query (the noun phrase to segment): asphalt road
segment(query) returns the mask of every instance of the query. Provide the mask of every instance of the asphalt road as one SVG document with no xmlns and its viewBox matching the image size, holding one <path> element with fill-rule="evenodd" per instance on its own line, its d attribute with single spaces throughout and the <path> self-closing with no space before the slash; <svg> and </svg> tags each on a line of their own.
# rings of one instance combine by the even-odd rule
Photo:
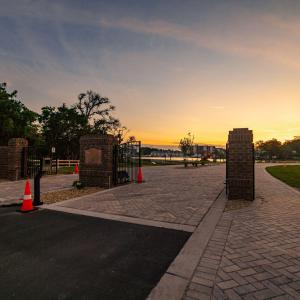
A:
<svg viewBox="0 0 300 300">
<path fill-rule="evenodd" d="M 16 207 L 1 207 L 0 212 L 0 299 L 135 299 L 145 299 L 153 287 L 154 287 L 188 238 L 191 233 L 119 222 L 46 210 L 41 210 L 27 214 L 16 213 Z"/>
</svg>

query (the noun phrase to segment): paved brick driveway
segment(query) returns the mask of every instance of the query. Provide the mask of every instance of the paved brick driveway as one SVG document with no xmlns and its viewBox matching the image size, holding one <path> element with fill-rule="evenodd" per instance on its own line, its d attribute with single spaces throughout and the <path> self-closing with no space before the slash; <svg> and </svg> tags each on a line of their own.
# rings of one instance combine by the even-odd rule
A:
<svg viewBox="0 0 300 300">
<path fill-rule="evenodd" d="M 79 199 L 55 204 L 58 206 L 78 209 L 86 211 L 91 211 L 109 214 L 127 216 L 144 219 L 172 223 L 197 226 L 218 195 L 224 187 L 225 165 L 217 166 L 207 166 L 195 168 L 190 167 L 185 169 L 183 166 L 174 166 L 154 167 L 144 168 L 144 177 L 146 182 L 142 184 L 132 184 L 113 189 L 107 191 L 85 196 Z"/>
<path fill-rule="evenodd" d="M 300 193 L 291 188 L 272 177 L 264 171 L 265 165 L 256 165 L 257 199 L 250 207 L 241 210 L 224 213 L 216 228 L 214 235 L 211 239 L 187 289 L 184 296 L 184 300 L 199 299 L 300 299 Z"/>
</svg>

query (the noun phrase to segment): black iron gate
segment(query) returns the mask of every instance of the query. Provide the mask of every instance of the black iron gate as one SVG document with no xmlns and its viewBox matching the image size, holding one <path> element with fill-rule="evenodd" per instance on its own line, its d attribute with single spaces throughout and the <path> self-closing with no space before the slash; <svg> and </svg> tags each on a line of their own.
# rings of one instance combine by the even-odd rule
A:
<svg viewBox="0 0 300 300">
<path fill-rule="evenodd" d="M 29 148 L 24 148 L 22 158 L 22 167 L 21 174 L 23 178 L 34 178 L 38 173 L 42 173 L 48 175 L 57 174 L 57 160 L 56 155 L 53 150 L 49 151 L 42 148 L 36 147 L 27 147 Z"/>
<path fill-rule="evenodd" d="M 141 167 L 141 150 L 140 152 L 141 145 L 141 141 L 134 141 L 120 144 L 114 146 L 113 157 L 113 184 L 115 185 L 127 183 L 132 182 L 136 182 L 138 174 L 138 168 Z"/>
<path fill-rule="evenodd" d="M 53 174 L 57 174 L 57 159 L 55 155 L 55 148 L 52 148 L 50 152 L 42 148 L 36 147 L 28 147 L 23 149 L 22 161 L 22 165 L 21 176 L 25 179 L 34 179 L 34 196 L 33 205 L 36 206 L 43 204 L 40 199 L 40 181 L 41 177 L 45 174 L 49 175 Z"/>
</svg>

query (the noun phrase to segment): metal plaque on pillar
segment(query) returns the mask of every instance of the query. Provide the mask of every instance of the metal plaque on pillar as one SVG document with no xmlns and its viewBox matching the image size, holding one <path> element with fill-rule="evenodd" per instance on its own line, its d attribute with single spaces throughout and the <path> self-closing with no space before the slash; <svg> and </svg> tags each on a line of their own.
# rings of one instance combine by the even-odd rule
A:
<svg viewBox="0 0 300 300">
<path fill-rule="evenodd" d="M 91 148 L 89 149 L 85 149 L 84 152 L 84 160 L 85 164 L 90 165 L 101 165 L 102 163 L 102 151 L 99 149 L 95 148 Z"/>
</svg>

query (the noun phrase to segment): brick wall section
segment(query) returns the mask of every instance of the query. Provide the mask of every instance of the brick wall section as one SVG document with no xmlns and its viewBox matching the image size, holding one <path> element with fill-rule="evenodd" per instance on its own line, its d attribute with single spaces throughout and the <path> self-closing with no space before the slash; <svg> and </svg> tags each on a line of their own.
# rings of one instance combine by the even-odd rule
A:
<svg viewBox="0 0 300 300">
<path fill-rule="evenodd" d="M 253 135 L 252 131 L 247 128 L 237 128 L 229 132 L 227 148 L 227 175 L 228 199 L 239 199 L 254 200 L 254 170 L 253 139 Z"/>
<path fill-rule="evenodd" d="M 8 179 L 11 180 L 18 180 L 22 178 L 23 160 L 22 158 L 24 149 L 28 147 L 28 142 L 26 139 L 20 138 L 14 138 L 9 140 L 8 145 Z"/>
<path fill-rule="evenodd" d="M 7 179 L 8 177 L 8 147 L 6 146 L 0 146 L 0 179 Z"/>
<path fill-rule="evenodd" d="M 113 169 L 113 148 L 116 141 L 113 135 L 87 135 L 80 138 L 80 165 L 79 178 L 82 183 L 87 186 L 98 186 L 102 187 L 107 188 L 111 187 L 112 183 Z M 91 164 L 86 162 L 86 150 L 90 149 L 97 149 L 101 151 L 101 163 Z"/>
</svg>

